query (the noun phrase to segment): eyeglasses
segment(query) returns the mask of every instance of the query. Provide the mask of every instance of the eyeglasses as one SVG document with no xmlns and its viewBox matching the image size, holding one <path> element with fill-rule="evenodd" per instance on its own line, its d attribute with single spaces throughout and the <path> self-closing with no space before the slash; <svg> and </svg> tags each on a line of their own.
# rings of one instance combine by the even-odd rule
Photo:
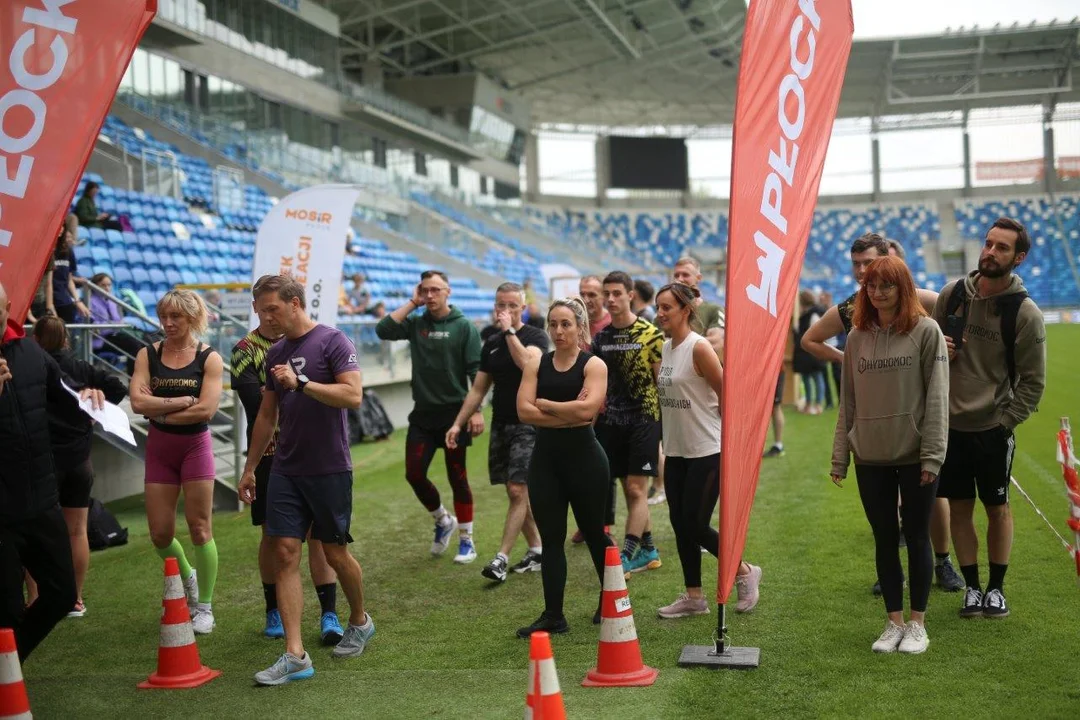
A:
<svg viewBox="0 0 1080 720">
<path fill-rule="evenodd" d="M 869 283 L 865 285 L 868 294 L 874 295 L 877 294 L 887 294 L 897 288 L 896 284 L 892 283 L 883 282 L 881 283 Z"/>
</svg>

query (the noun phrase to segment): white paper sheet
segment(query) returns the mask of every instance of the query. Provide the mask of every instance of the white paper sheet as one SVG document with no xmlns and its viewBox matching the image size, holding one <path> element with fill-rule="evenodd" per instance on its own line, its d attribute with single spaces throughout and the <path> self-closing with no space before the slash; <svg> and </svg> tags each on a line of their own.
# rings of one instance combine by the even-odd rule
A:
<svg viewBox="0 0 1080 720">
<path fill-rule="evenodd" d="M 81 400 L 78 393 L 62 382 L 64 389 L 77 399 L 82 410 L 93 419 L 99 423 L 105 431 L 122 439 L 133 446 L 137 444 L 131 428 L 127 414 L 118 406 L 106 401 L 101 410 L 95 410 L 89 400 Z"/>
</svg>

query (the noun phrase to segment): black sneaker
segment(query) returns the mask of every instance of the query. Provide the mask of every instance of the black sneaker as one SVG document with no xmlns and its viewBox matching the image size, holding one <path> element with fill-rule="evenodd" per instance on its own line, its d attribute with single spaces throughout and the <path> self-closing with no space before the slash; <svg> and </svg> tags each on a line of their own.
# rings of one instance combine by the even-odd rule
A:
<svg viewBox="0 0 1080 720">
<path fill-rule="evenodd" d="M 964 602 L 959 615 L 964 618 L 979 617 L 983 616 L 984 612 L 984 597 L 982 591 L 979 589 L 968 587 L 964 597 Z M 1004 600 L 1002 597 L 1002 605 L 1004 608 Z"/>
<path fill-rule="evenodd" d="M 784 449 L 774 444 L 768 451 L 764 453 L 763 458 L 775 458 L 783 456 L 785 453 Z"/>
<path fill-rule="evenodd" d="M 496 582 L 504 582 L 507 577 L 507 561 L 500 556 L 497 556 L 482 569 L 481 574 L 486 578 Z"/>
<path fill-rule="evenodd" d="M 520 574 L 527 572 L 537 572 L 541 570 L 542 562 L 542 554 L 528 550 L 522 560 L 510 568 L 514 572 Z"/>
<path fill-rule="evenodd" d="M 545 611 L 538 619 L 528 626 L 519 629 L 515 632 L 519 638 L 526 639 L 530 637 L 534 632 L 543 631 L 552 634 L 560 634 L 568 632 L 569 627 L 565 617 L 553 618 L 549 617 Z"/>
<path fill-rule="evenodd" d="M 994 589 L 987 592 L 983 598 L 982 609 L 982 616 L 989 618 L 1002 618 L 1007 617 L 1010 613 L 1003 594 L 1000 589 Z"/>
<path fill-rule="evenodd" d="M 965 588 L 965 581 L 957 572 L 952 564 L 950 559 L 946 558 L 941 564 L 935 566 L 935 573 L 938 586 L 942 589 L 948 592 L 957 592 Z"/>
<path fill-rule="evenodd" d="M 875 597 L 879 597 L 882 595 L 882 591 L 880 581 L 876 581 L 872 587 L 871 592 Z"/>
</svg>

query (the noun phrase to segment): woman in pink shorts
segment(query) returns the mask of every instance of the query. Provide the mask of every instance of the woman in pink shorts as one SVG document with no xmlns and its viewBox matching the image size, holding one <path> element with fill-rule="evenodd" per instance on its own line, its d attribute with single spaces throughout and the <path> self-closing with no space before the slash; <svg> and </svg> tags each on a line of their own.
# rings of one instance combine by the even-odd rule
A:
<svg viewBox="0 0 1080 720">
<path fill-rule="evenodd" d="M 218 555 L 211 528 L 211 520 L 215 464 L 209 421 L 217 411 L 222 388 L 223 361 L 218 353 L 197 339 L 207 330 L 207 309 L 201 297 L 188 289 L 167 292 L 157 303 L 157 311 L 166 339 L 138 352 L 131 384 L 131 408 L 150 419 L 145 466 L 145 503 L 151 539 L 161 558 L 174 557 L 178 561 L 196 634 L 209 634 L 215 625 L 211 604 L 218 566 Z M 175 536 L 176 514 L 181 488 L 185 499 L 185 514 L 195 554 L 194 570 Z"/>
</svg>

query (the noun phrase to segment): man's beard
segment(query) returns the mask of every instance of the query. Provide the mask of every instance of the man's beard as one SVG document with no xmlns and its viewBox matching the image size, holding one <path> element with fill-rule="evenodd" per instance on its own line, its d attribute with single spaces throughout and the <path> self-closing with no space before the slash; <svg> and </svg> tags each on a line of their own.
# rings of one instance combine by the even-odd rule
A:
<svg viewBox="0 0 1080 720">
<path fill-rule="evenodd" d="M 981 276 L 993 279 L 1004 277 L 1010 273 L 1015 266 L 1012 264 L 1001 266 L 988 259 L 984 259 L 979 262 L 978 270 Z"/>
</svg>

